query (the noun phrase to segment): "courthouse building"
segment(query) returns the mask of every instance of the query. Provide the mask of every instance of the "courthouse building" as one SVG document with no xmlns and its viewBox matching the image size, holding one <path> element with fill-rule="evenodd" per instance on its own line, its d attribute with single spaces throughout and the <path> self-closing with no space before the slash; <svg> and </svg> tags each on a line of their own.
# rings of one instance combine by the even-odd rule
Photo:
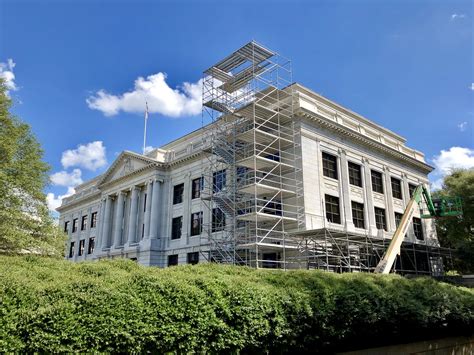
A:
<svg viewBox="0 0 474 355">
<path fill-rule="evenodd" d="M 164 266 L 211 261 L 270 268 L 318 268 L 333 271 L 372 271 L 388 245 L 413 191 L 419 184 L 429 184 L 427 175 L 433 168 L 426 163 L 422 153 L 407 146 L 403 137 L 291 80 L 289 62 L 257 43 L 250 42 L 204 72 L 203 107 L 206 123 L 203 127 L 146 154 L 123 151 L 105 173 L 77 187 L 75 194 L 65 199 L 59 208 L 60 224 L 68 236 L 66 258 L 75 261 L 109 258 L 126 258 L 136 260 L 142 265 Z M 418 210 L 414 216 L 395 267 L 398 272 L 434 273 L 442 270 L 443 249 L 439 247 L 433 221 L 421 218 Z"/>
</svg>

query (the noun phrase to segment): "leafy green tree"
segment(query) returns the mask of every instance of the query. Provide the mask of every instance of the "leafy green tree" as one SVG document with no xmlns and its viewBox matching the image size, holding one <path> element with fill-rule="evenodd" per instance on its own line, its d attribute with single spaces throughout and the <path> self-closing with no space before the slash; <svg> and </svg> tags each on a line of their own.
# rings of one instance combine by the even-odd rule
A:
<svg viewBox="0 0 474 355">
<path fill-rule="evenodd" d="M 43 152 L 39 144 L 28 126 L 10 113 L 12 102 L 7 94 L 4 82 L 0 79 L 0 253 L 12 254 L 21 253 L 30 253 L 50 255 L 59 255 L 63 253 L 64 238 L 54 224 L 48 210 L 43 190 L 49 181 L 48 176 L 49 166 L 42 160 Z"/>
<path fill-rule="evenodd" d="M 455 252 L 454 266 L 456 270 L 466 273 L 474 273 L 474 168 L 469 169 L 463 169 L 455 170 L 449 175 L 444 178 L 442 189 L 433 193 L 433 197 L 448 196 L 458 196 L 462 198 L 463 215 L 456 218 L 450 218 L 438 219 L 436 222 L 438 237 L 442 246 L 453 248 Z"/>
</svg>

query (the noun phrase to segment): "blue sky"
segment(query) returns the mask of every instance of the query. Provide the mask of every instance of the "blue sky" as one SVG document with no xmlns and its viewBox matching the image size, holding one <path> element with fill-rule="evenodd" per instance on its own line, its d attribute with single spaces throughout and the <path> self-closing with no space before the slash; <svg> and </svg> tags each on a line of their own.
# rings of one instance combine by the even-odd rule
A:
<svg viewBox="0 0 474 355">
<path fill-rule="evenodd" d="M 143 116 L 139 102 L 144 91 L 151 90 L 155 93 L 150 109 L 148 145 L 158 146 L 201 126 L 197 90 L 202 71 L 238 47 L 253 39 L 291 59 L 294 80 L 407 138 L 409 146 L 424 152 L 429 163 L 439 167 L 431 179 L 436 182 L 451 166 L 474 167 L 473 133 L 474 101 L 473 50 L 473 14 L 471 1 L 346 0 L 342 1 L 220 1 L 48 1 L 0 0 L 0 74 L 9 78 L 11 96 L 15 101 L 13 112 L 30 124 L 45 150 L 45 159 L 52 167 L 53 183 L 47 190 L 52 206 L 75 185 L 104 171 L 120 151 L 127 149 L 139 152 L 142 144 Z M 140 76 L 144 79 L 136 86 L 135 82 Z"/>
</svg>

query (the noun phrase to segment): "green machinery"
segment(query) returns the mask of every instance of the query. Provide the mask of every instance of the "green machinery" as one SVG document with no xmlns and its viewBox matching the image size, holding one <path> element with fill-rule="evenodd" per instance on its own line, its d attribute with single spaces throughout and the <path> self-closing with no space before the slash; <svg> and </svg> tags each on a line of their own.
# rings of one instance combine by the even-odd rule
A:
<svg viewBox="0 0 474 355">
<path fill-rule="evenodd" d="M 406 234 L 417 205 L 419 206 L 421 218 L 432 218 L 453 217 L 462 215 L 462 203 L 460 197 L 443 197 L 436 199 L 432 199 L 428 189 L 423 185 L 419 185 L 414 191 L 412 196 L 406 207 L 400 222 L 384 255 L 375 269 L 374 273 L 379 273 L 388 274 L 392 268 L 396 258 L 400 253 L 400 249 L 403 239 Z"/>
</svg>

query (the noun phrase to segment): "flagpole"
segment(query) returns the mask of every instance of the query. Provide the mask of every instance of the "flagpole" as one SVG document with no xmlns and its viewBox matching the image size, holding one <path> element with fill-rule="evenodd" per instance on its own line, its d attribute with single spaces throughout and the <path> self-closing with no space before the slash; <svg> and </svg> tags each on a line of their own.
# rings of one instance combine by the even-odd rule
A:
<svg viewBox="0 0 474 355">
<path fill-rule="evenodd" d="M 144 129 L 143 146 L 143 155 L 145 154 L 146 144 L 146 137 L 147 127 L 148 113 L 148 109 L 147 100 L 146 103 L 146 107 L 144 121 Z"/>
</svg>

